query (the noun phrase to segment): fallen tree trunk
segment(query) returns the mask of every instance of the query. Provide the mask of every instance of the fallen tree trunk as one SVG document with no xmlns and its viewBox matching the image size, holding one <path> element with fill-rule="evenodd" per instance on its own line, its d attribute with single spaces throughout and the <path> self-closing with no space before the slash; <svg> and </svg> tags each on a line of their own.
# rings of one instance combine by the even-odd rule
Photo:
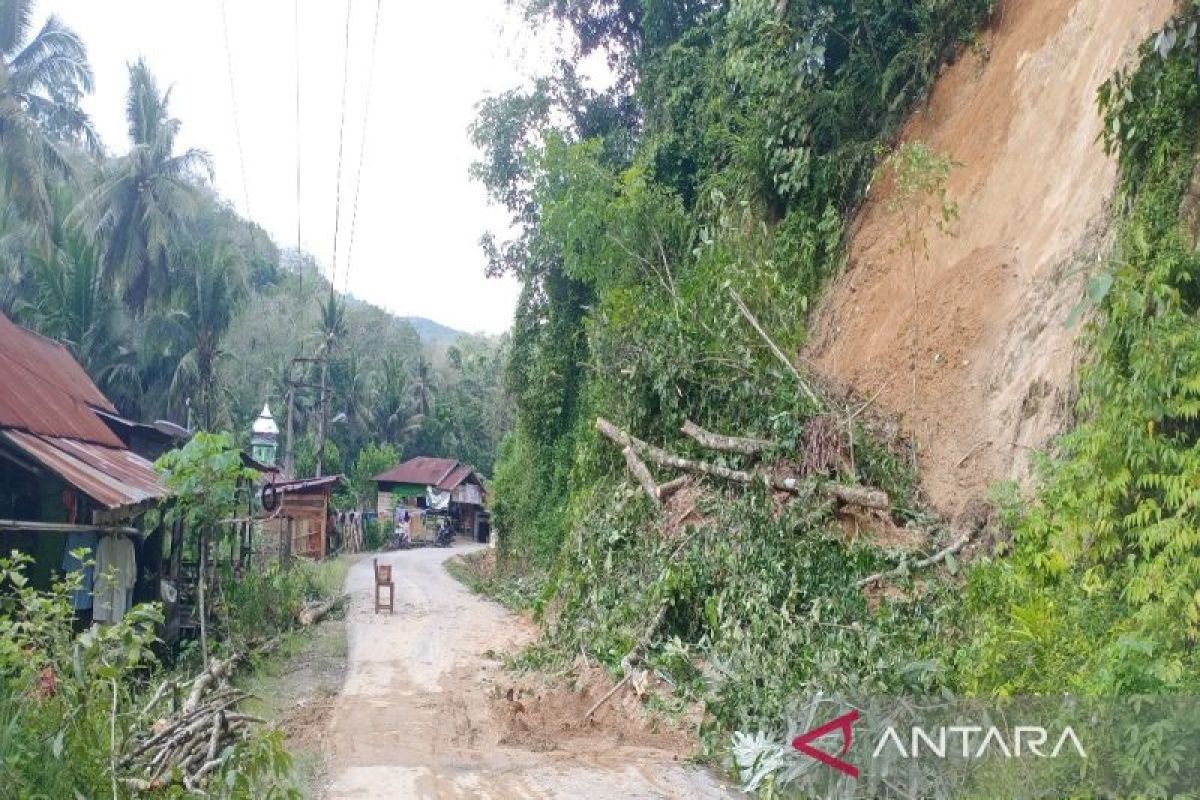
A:
<svg viewBox="0 0 1200 800">
<path fill-rule="evenodd" d="M 327 601 L 314 606 L 304 608 L 297 616 L 297 621 L 300 626 L 310 626 L 320 621 L 330 613 L 343 599 L 343 595 L 337 595 Z"/>
<path fill-rule="evenodd" d="M 894 577 L 900 576 L 907 571 L 913 571 L 923 569 L 945 561 L 947 557 L 954 555 L 961 551 L 971 538 L 970 533 L 964 533 L 939 552 L 927 558 L 919 560 L 910 565 L 902 565 L 894 569 L 871 575 L 858 581 L 858 587 L 864 587 Z"/>
<path fill-rule="evenodd" d="M 658 485 L 646 465 L 638 456 L 632 447 L 627 446 L 622 450 L 627 467 L 637 480 L 655 508 L 661 508 L 661 502 Z"/>
<path fill-rule="evenodd" d="M 664 502 L 686 485 L 688 478 L 685 476 L 680 476 L 657 487 L 657 495 L 660 500 Z"/>
<path fill-rule="evenodd" d="M 648 443 L 629 434 L 604 418 L 598 416 L 595 426 L 600 433 L 623 448 L 630 448 L 648 460 L 659 465 L 749 485 L 759 476 L 771 487 L 778 490 L 795 493 L 800 490 L 801 482 L 794 478 L 784 478 L 764 472 L 756 473 L 744 470 L 737 470 L 706 462 L 683 458 Z M 869 487 L 840 484 L 832 482 L 821 482 L 816 487 L 820 493 L 841 502 L 884 511 L 890 510 L 890 499 L 885 492 Z"/>
<path fill-rule="evenodd" d="M 687 419 L 681 428 L 682 432 L 706 448 L 719 451 L 754 456 L 774 448 L 774 442 L 752 438 L 724 435 L 710 432 Z"/>
</svg>

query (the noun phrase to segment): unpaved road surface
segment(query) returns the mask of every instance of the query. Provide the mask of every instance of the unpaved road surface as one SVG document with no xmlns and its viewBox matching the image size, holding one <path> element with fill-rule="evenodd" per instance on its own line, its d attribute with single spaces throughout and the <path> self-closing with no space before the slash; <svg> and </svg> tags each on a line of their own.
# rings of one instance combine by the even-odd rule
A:
<svg viewBox="0 0 1200 800">
<path fill-rule="evenodd" d="M 505 687 L 509 682 L 496 656 L 529 641 L 535 633 L 529 625 L 496 604 L 472 594 L 443 569 L 446 558 L 477 548 L 473 545 L 446 549 L 428 548 L 383 554 L 379 561 L 392 565 L 396 591 L 394 615 L 372 613 L 373 570 L 370 557 L 351 567 L 345 588 L 352 597 L 348 614 L 349 664 L 345 685 L 334 706 L 327 748 L 330 799 L 400 798 L 587 798 L 729 798 L 736 793 L 720 786 L 708 772 L 681 761 L 677 752 L 633 745 L 620 733 L 556 738 L 553 731 L 544 731 L 537 746 L 518 746 L 506 733 L 514 722 L 528 731 L 524 718 L 538 718 L 518 710 L 505 717 Z"/>
</svg>

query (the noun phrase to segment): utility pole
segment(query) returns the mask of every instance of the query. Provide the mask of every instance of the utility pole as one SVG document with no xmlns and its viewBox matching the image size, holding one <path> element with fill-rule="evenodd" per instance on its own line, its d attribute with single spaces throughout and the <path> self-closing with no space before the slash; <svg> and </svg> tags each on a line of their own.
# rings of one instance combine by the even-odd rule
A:
<svg viewBox="0 0 1200 800">
<path fill-rule="evenodd" d="M 287 401 L 286 442 L 283 465 L 284 473 L 289 477 L 294 477 L 294 404 L 295 384 L 289 372 L 288 378 Z"/>
<path fill-rule="evenodd" d="M 316 456 L 315 477 L 323 477 L 323 462 L 326 438 L 327 416 L 327 373 L 328 361 L 327 357 L 328 347 L 323 350 L 321 357 L 320 404 L 320 415 L 318 425 L 318 442 Z"/>
</svg>

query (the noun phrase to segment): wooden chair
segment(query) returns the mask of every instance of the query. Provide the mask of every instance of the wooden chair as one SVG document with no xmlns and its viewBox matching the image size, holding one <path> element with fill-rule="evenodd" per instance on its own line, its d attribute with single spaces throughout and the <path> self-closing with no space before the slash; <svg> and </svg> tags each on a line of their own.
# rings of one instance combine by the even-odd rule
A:
<svg viewBox="0 0 1200 800">
<path fill-rule="evenodd" d="M 392 567 L 388 565 L 380 565 L 377 558 L 373 559 L 374 565 L 375 587 L 375 614 L 379 613 L 386 605 L 380 601 L 381 589 L 385 586 L 388 590 L 388 595 L 386 606 L 389 613 L 394 613 L 394 583 L 392 579 Z"/>
</svg>

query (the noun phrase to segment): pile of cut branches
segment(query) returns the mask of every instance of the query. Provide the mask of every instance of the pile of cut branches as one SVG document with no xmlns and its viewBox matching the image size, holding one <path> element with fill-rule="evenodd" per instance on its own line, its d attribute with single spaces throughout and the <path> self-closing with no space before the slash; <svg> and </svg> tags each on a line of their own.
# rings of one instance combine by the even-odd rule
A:
<svg viewBox="0 0 1200 800">
<path fill-rule="evenodd" d="M 257 724 L 264 724 L 266 720 L 237 711 L 238 704 L 252 696 L 229 685 L 237 668 L 248 660 L 246 651 L 237 651 L 224 659 L 215 659 L 199 674 L 186 682 L 164 681 L 140 713 L 144 721 L 154 720 L 147 731 L 135 738 L 133 748 L 121 759 L 120 767 L 126 773 L 121 782 L 133 792 L 147 792 L 173 785 L 181 785 L 190 792 L 201 792 L 205 781 L 223 765 L 232 752 L 231 746 L 246 738 Z M 346 598 L 343 594 L 306 606 L 297 614 L 296 623 L 302 628 L 320 621 Z M 267 655 L 278 647 L 281 639 L 277 636 L 252 648 L 254 655 Z M 156 716 L 156 710 L 169 698 L 173 699 L 172 710 L 164 716 Z M 185 689 L 189 693 L 181 705 L 177 699 Z"/>
<path fill-rule="evenodd" d="M 142 712 L 142 716 L 149 719 L 159 703 L 190 685 L 190 691 L 186 700 L 178 709 L 156 720 L 147 732 L 137 738 L 132 749 L 120 762 L 127 774 L 122 783 L 136 791 L 149 791 L 173 784 L 182 784 L 188 791 L 197 792 L 209 776 L 220 768 L 230 753 L 229 746 L 244 738 L 254 724 L 262 724 L 264 720 L 237 711 L 237 705 L 251 695 L 228 686 L 228 680 L 238 665 L 246 659 L 243 653 L 237 653 L 223 660 L 213 660 L 205 670 L 185 684 L 163 683 Z"/>
</svg>

